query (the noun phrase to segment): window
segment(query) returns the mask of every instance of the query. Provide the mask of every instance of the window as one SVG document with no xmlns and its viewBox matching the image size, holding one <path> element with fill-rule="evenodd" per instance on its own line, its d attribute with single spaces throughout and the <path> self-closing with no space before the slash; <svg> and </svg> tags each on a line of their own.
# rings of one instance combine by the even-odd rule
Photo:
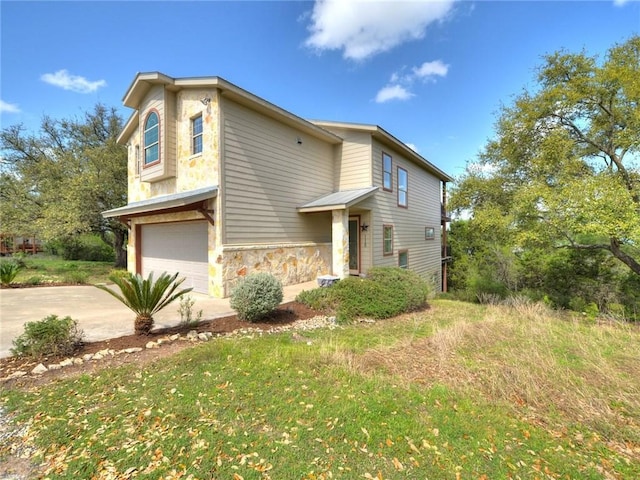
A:
<svg viewBox="0 0 640 480">
<path fill-rule="evenodd" d="M 135 168 L 136 176 L 140 175 L 141 168 L 140 157 L 140 147 L 139 145 L 135 145 Z"/>
<path fill-rule="evenodd" d="M 404 207 L 408 207 L 408 175 L 407 171 L 399 167 L 398 168 L 398 206 Z"/>
<path fill-rule="evenodd" d="M 425 227 L 425 240 L 434 240 L 435 238 L 435 228 L 433 227 Z"/>
<path fill-rule="evenodd" d="M 147 165 L 159 161 L 159 118 L 157 113 L 153 112 L 148 115 L 144 125 L 144 164 Z"/>
<path fill-rule="evenodd" d="M 405 269 L 408 268 L 408 252 L 407 250 L 403 250 L 398 252 L 398 266 Z"/>
<path fill-rule="evenodd" d="M 393 255 L 393 226 L 389 225 L 383 225 L 383 255 Z"/>
<path fill-rule="evenodd" d="M 199 115 L 191 120 L 192 146 L 192 154 L 197 154 L 202 153 L 203 147 L 203 132 L 202 115 Z"/>
<path fill-rule="evenodd" d="M 383 160 L 383 189 L 388 191 L 392 191 L 392 157 L 385 153 L 382 154 Z"/>
</svg>

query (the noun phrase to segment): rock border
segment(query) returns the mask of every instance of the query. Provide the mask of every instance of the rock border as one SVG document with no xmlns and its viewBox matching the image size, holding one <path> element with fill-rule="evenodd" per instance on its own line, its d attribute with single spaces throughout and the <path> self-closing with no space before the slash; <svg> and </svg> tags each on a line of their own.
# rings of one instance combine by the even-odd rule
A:
<svg viewBox="0 0 640 480">
<path fill-rule="evenodd" d="M 154 349 L 178 341 L 187 341 L 193 343 L 203 343 L 215 338 L 255 338 L 263 335 L 293 331 L 307 331 L 322 328 L 334 329 L 338 327 L 335 316 L 324 316 L 320 315 L 304 320 L 299 320 L 289 325 L 275 326 L 267 330 L 252 327 L 237 329 L 232 332 L 215 334 L 211 332 L 200 332 L 191 329 L 186 335 L 178 334 L 168 335 L 155 341 L 150 341 L 145 345 L 145 349 Z M 92 354 L 85 354 L 81 357 L 69 357 L 57 363 L 46 364 L 40 363 L 33 368 L 30 372 L 21 370 L 13 372 L 7 377 L 0 378 L 0 383 L 29 375 L 34 376 L 39 376 L 49 371 L 59 370 L 70 366 L 81 365 L 87 362 L 99 361 L 108 358 L 125 354 L 132 354 L 145 350 L 141 347 L 131 347 L 120 350 L 104 349 Z M 312 341 L 294 333 L 293 340 L 298 341 L 305 341 L 311 346 Z"/>
</svg>

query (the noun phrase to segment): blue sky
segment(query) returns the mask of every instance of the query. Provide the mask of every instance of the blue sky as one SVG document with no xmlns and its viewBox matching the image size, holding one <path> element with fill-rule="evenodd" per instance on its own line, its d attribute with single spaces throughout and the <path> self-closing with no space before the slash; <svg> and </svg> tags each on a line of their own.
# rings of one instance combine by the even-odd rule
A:
<svg viewBox="0 0 640 480">
<path fill-rule="evenodd" d="M 640 2 L 631 0 L 573 1 L 359 1 L 204 1 L 162 2 L 154 1 L 66 2 L 4 1 L 0 2 L 1 29 L 0 124 L 2 128 L 19 123 L 35 133 L 44 114 L 54 118 L 80 117 L 98 102 L 117 108 L 126 121 L 132 111 L 122 106 L 122 97 L 137 72 L 158 71 L 174 77 L 219 76 L 304 118 L 376 124 L 415 148 L 419 153 L 452 176 L 460 176 L 493 133 L 497 110 L 525 88 L 535 88 L 535 70 L 542 62 L 542 56 L 561 49 L 603 55 L 609 47 L 640 33 Z"/>
</svg>

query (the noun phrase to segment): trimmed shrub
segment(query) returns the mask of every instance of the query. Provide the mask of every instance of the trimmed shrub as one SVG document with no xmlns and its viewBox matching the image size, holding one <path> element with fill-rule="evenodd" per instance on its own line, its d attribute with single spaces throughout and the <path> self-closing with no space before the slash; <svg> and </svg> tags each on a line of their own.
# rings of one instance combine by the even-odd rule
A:
<svg viewBox="0 0 640 480">
<path fill-rule="evenodd" d="M 283 297 L 283 288 L 281 282 L 271 274 L 265 273 L 256 273 L 248 276 L 241 280 L 237 286 L 233 291 L 230 298 L 230 305 L 237 313 L 239 319 L 254 322 L 275 310 L 282 301 Z"/>
<path fill-rule="evenodd" d="M 20 269 L 20 267 L 16 262 L 12 261 L 0 261 L 0 283 L 4 286 L 9 286 L 13 281 L 17 275 Z"/>
<path fill-rule="evenodd" d="M 332 310 L 339 321 L 344 322 L 353 320 L 357 318 L 367 318 L 382 319 L 391 317 L 420 308 L 426 304 L 429 292 L 429 284 L 415 272 L 397 267 L 377 267 L 370 269 L 366 278 L 350 277 L 341 280 L 331 287 L 319 288 L 309 292 L 302 292 L 296 300 L 307 305 L 312 308 L 323 310 Z"/>
<path fill-rule="evenodd" d="M 14 347 L 10 350 L 14 355 L 21 356 L 27 356 L 37 358 L 48 355 L 52 355 L 59 356 L 72 354 L 82 342 L 83 333 L 78 327 L 77 321 L 68 316 L 63 318 L 54 315 L 50 315 L 42 320 L 35 322 L 26 322 L 24 329 L 24 333 L 13 341 Z"/>
<path fill-rule="evenodd" d="M 47 252 L 56 255 L 62 256 L 63 259 L 68 260 L 101 261 L 111 262 L 115 260 L 115 253 L 113 247 L 105 243 L 99 236 L 91 234 L 87 234 L 74 237 L 64 238 L 51 241 L 47 243 L 45 248 Z"/>
</svg>

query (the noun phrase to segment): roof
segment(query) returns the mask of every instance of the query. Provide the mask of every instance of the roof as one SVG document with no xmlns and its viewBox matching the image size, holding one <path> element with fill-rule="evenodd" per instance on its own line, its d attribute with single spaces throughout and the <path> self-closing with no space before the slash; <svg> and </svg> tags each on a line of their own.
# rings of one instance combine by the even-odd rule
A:
<svg viewBox="0 0 640 480">
<path fill-rule="evenodd" d="M 370 124 L 363 124 L 344 122 L 337 122 L 314 120 L 309 120 L 314 124 L 321 127 L 330 129 L 332 128 L 356 131 L 368 132 L 376 139 L 401 151 L 408 157 L 441 180 L 447 182 L 452 182 L 454 179 L 443 171 L 434 165 L 406 144 L 379 126 Z"/>
<path fill-rule="evenodd" d="M 125 206 L 102 212 L 102 215 L 107 218 L 116 217 L 128 218 L 168 210 L 191 206 L 217 196 L 218 191 L 218 187 L 214 186 L 168 195 L 161 196 L 150 199 L 137 202 L 132 202 Z"/>
<path fill-rule="evenodd" d="M 146 73 L 138 73 L 129 87 L 123 98 L 123 104 L 136 110 L 127 121 L 123 130 L 118 138 L 118 143 L 125 143 L 137 126 L 139 121 L 138 109 L 145 96 L 154 85 L 164 85 L 167 90 L 175 91 L 192 88 L 201 88 L 218 89 L 223 95 L 236 102 L 244 105 L 265 115 L 276 119 L 284 123 L 299 129 L 308 134 L 333 144 L 340 144 L 343 140 L 338 136 L 261 98 L 245 90 L 218 76 L 174 78 L 158 72 L 148 72 Z"/>
<path fill-rule="evenodd" d="M 297 208 L 298 212 L 305 213 L 344 209 L 348 208 L 373 195 L 380 187 L 373 186 L 368 188 L 344 190 L 331 193 L 323 196 Z"/>
</svg>

